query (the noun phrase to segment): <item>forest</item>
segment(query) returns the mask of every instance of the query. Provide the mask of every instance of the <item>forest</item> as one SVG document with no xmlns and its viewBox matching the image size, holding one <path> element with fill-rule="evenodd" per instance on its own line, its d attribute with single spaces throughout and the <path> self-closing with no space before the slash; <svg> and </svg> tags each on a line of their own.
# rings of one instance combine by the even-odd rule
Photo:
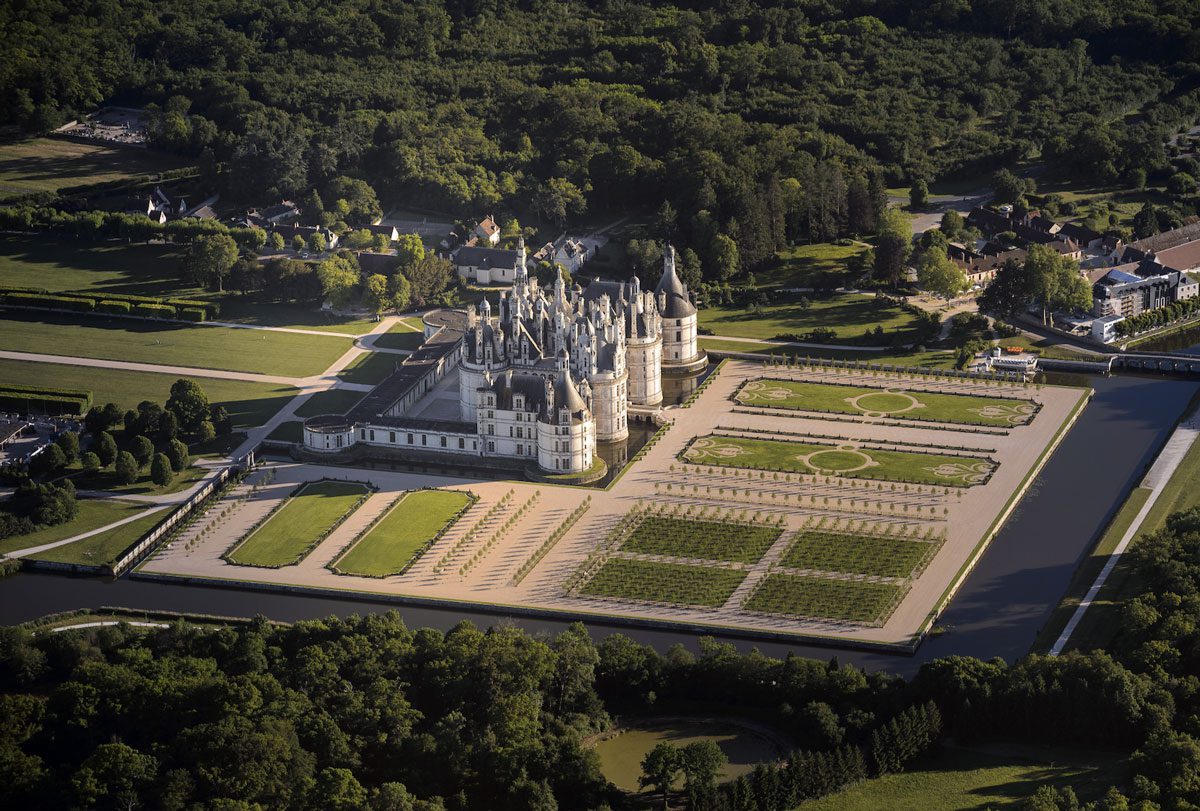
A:
<svg viewBox="0 0 1200 811">
<path fill-rule="evenodd" d="M 95 2 L 32 0 L 0 7 L 0 122 L 38 133 L 106 102 L 149 107 L 154 145 L 192 159 L 230 199 L 324 194 L 341 178 L 365 179 L 384 201 L 467 215 L 531 211 L 545 222 L 630 208 L 658 212 L 663 237 L 696 250 L 707 267 L 722 261 L 732 239 L 745 269 L 757 268 L 784 242 L 873 233 L 886 187 L 980 174 L 1038 155 L 1081 182 L 1163 181 L 1170 171 L 1168 138 L 1200 112 L 1200 6 L 1187 0 L 766 0 L 693 0 L 662 4 L 635 0 L 421 0 L 402 4 L 371 0 L 269 0 L 249 6 L 232 0 Z"/>
<path fill-rule="evenodd" d="M 959 743 L 1001 741 L 1078 746 L 1128 753 L 1128 767 L 1095 809 L 1192 809 L 1200 802 L 1200 702 L 1195 675 L 1200 669 L 1200 509 L 1173 515 L 1164 528 L 1130 548 L 1138 591 L 1126 602 L 1114 650 L 1005 661 L 954 657 L 926 663 L 911 681 L 830 661 L 739 653 L 729 644 L 701 638 L 697 654 L 677 645 L 662 653 L 619 634 L 594 642 L 581 624 L 552 637 L 500 626 L 484 631 L 464 622 L 447 632 L 407 629 L 396 613 L 276 625 L 260 619 L 221 627 L 177 621 L 159 630 L 114 626 L 67 633 L 34 633 L 27 627 L 0 628 L 0 798 L 6 807 L 159 809 L 260 808 L 411 810 L 624 808 L 629 801 L 605 782 L 586 739 L 621 718 L 711 711 L 767 718 L 796 743 L 790 756 L 727 785 L 688 793 L 687 808 L 721 811 L 779 811 L 869 777 L 899 770 L 949 736 Z M 1037 811 L 1080 808 L 1072 794 L 1037 796 Z"/>
</svg>

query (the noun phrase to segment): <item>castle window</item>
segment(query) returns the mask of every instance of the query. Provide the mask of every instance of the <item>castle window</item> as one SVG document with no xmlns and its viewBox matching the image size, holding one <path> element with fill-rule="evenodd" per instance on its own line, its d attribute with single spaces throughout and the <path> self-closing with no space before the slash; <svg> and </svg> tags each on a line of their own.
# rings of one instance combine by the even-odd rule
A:
<svg viewBox="0 0 1200 811">
<path fill-rule="evenodd" d="M 407 444 L 412 445 L 414 442 L 413 434 L 408 432 L 407 437 Z"/>
<path fill-rule="evenodd" d="M 375 441 L 375 434 L 374 430 L 370 430 L 370 439 L 371 441 Z"/>
<path fill-rule="evenodd" d="M 523 444 L 519 443 L 517 445 L 517 454 L 520 455 L 524 455 L 524 448 Z"/>
<path fill-rule="evenodd" d="M 427 435 L 422 434 L 422 444 L 423 446 L 427 445 Z"/>
<path fill-rule="evenodd" d="M 513 426 L 509 425 L 510 434 L 510 438 L 514 436 L 514 431 Z"/>
<path fill-rule="evenodd" d="M 366 437 L 366 433 L 365 429 L 360 429 L 360 439 L 365 439 Z"/>
<path fill-rule="evenodd" d="M 392 432 L 389 432 L 389 442 L 393 444 L 397 443 L 396 442 L 396 434 L 393 430 Z"/>
<path fill-rule="evenodd" d="M 488 451 L 490 452 L 494 452 L 495 450 L 495 443 L 490 441 L 488 443 Z"/>
<path fill-rule="evenodd" d="M 459 449 L 465 449 L 465 439 L 460 437 L 458 440 L 458 443 Z"/>
<path fill-rule="evenodd" d="M 339 448 L 343 446 L 343 438 L 340 434 L 336 438 L 336 444 Z"/>
<path fill-rule="evenodd" d="M 523 438 L 523 428 L 519 427 L 517 427 L 516 432 L 516 436 L 519 438 Z"/>
<path fill-rule="evenodd" d="M 682 340 L 681 331 L 676 330 L 676 334 L 675 339 L 678 342 Z"/>
<path fill-rule="evenodd" d="M 488 423 L 487 428 L 488 435 L 494 435 L 494 425 Z"/>
<path fill-rule="evenodd" d="M 488 418 L 490 419 L 494 418 L 494 412 L 490 410 L 488 412 Z"/>
<path fill-rule="evenodd" d="M 447 447 L 447 439 L 444 435 L 440 438 L 441 442 L 440 443 L 443 448 Z"/>
</svg>

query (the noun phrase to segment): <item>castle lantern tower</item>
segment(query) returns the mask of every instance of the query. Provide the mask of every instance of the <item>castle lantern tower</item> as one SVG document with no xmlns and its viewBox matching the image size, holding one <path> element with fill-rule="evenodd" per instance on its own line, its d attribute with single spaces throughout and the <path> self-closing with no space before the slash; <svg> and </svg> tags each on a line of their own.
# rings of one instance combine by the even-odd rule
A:
<svg viewBox="0 0 1200 811">
<path fill-rule="evenodd" d="M 698 348 L 697 333 L 697 311 L 689 296 L 687 289 L 677 274 L 674 247 L 668 244 L 664 251 L 663 273 L 654 295 L 662 321 L 662 364 L 664 368 L 689 366 L 698 363 L 704 357 Z"/>
</svg>

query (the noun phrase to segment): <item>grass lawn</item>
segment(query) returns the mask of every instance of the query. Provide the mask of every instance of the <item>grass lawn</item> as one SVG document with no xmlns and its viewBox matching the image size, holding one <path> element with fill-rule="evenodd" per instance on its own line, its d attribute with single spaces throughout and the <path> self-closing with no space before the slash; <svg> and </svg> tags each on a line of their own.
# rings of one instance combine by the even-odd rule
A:
<svg viewBox="0 0 1200 811">
<path fill-rule="evenodd" d="M 328 389 L 314 394 L 294 411 L 296 416 L 304 418 L 326 414 L 344 414 L 366 396 L 365 392 L 342 389 Z"/>
<path fill-rule="evenodd" d="M 767 576 L 745 603 L 745 609 L 764 613 L 838 620 L 882 626 L 908 590 L 906 586 L 893 583 L 836 579 L 774 573 Z"/>
<path fill-rule="evenodd" d="M 78 515 L 69 522 L 39 530 L 33 533 L 0 540 L 0 553 L 7 553 L 58 541 L 105 526 L 128 517 L 144 509 L 145 505 L 110 499 L 80 499 Z"/>
<path fill-rule="evenodd" d="M 881 325 L 885 332 L 881 342 L 889 342 L 898 337 L 906 342 L 914 339 L 915 316 L 874 296 L 858 294 L 835 294 L 829 297 L 809 299 L 806 307 L 800 295 L 779 295 L 773 299 L 777 302 L 762 307 L 756 312 L 737 306 L 715 306 L 699 309 L 699 325 L 712 330 L 715 335 L 763 339 L 785 334 L 801 335 L 817 328 L 834 330 L 837 342 L 879 345 L 880 339 L 863 337 L 867 330 Z"/>
<path fill-rule="evenodd" d="M 782 534 L 781 528 L 729 522 L 696 520 L 654 515 L 648 515 L 641 520 L 621 546 L 624 551 L 691 558 L 750 563 L 758 561 Z"/>
<path fill-rule="evenodd" d="M 39 137 L 24 139 L 6 139 L 0 143 L 0 198 L 16 196 L 41 191 L 54 191 L 75 186 L 125 179 L 186 166 L 185 162 L 167 154 L 145 149 L 60 138 Z"/>
<path fill-rule="evenodd" d="M 630 792 L 639 792 L 638 778 L 642 775 L 641 761 L 650 750 L 659 743 L 668 742 L 677 746 L 708 740 L 717 743 L 728 760 L 719 773 L 718 780 L 724 782 L 750 773 L 756 764 L 776 759 L 783 754 L 771 741 L 753 731 L 733 723 L 717 721 L 673 721 L 638 724 L 596 744 L 595 750 L 599 758 L 601 771 L 605 778 L 621 789 Z"/>
<path fill-rule="evenodd" d="M 374 346 L 382 349 L 414 350 L 419 347 L 424 340 L 424 332 L 420 330 L 414 330 L 402 322 L 398 322 L 389 331 L 378 336 L 374 340 Z"/>
<path fill-rule="evenodd" d="M 5 286 L 44 288 L 54 292 L 65 291 L 162 296 L 210 297 L 184 277 L 181 268 L 183 252 L 179 246 L 158 244 L 129 245 L 117 242 L 76 242 L 39 236 L 7 235 L 0 239 L 0 278 Z"/>
<path fill-rule="evenodd" d="M 298 562 L 325 536 L 336 523 L 354 509 L 368 492 L 366 485 L 336 481 L 320 481 L 307 484 L 296 494 L 292 496 L 261 525 L 225 556 L 234 564 L 277 568 Z"/>
<path fill-rule="evenodd" d="M 267 437 L 267 439 L 288 442 L 293 442 L 298 443 L 302 441 L 303 422 L 298 420 L 290 420 L 281 423 L 274 428 Z"/>
<path fill-rule="evenodd" d="M 879 777 L 821 799 L 807 802 L 799 806 L 800 811 L 874 811 L 887 808 L 891 811 L 951 811 L 1013 808 L 1043 785 L 1074 788 L 1082 803 L 1100 799 L 1123 768 L 1122 758 L 1113 754 L 1061 748 L 1047 748 L 1008 745 L 980 750 L 951 748 L 931 753 L 917 760 L 906 772 Z"/>
<path fill-rule="evenodd" d="M 390 353 L 367 353 L 360 356 L 349 366 L 338 373 L 338 378 L 348 383 L 374 385 L 381 382 L 394 372 L 397 364 L 402 358 Z"/>
<path fill-rule="evenodd" d="M 92 391 L 94 404 L 114 402 L 122 409 L 131 409 L 144 399 L 163 404 L 168 397 L 171 385 L 178 379 L 178 375 L 12 360 L 0 358 L 0 379 L 20 384 L 85 389 Z M 278 384 L 196 377 L 196 380 L 212 402 L 226 407 L 237 427 L 251 427 L 263 424 L 296 394 L 296 388 Z"/>
<path fill-rule="evenodd" d="M 829 358 L 935 369 L 954 369 L 956 361 L 956 352 L 948 350 L 929 350 L 922 352 L 880 352 L 824 349 L 805 347 L 801 348 L 758 342 L 729 341 L 711 337 L 699 336 L 698 341 L 700 348 L 710 351 L 767 355 L 777 355 L 781 357 L 814 358 Z"/>
<path fill-rule="evenodd" d="M 763 288 L 780 287 L 834 287 L 843 286 L 851 282 L 848 264 L 850 259 L 866 250 L 868 246 L 860 242 L 844 246 L 826 242 L 808 245 L 794 246 L 778 252 L 775 262 L 765 270 L 756 272 L 755 276 L 758 286 Z"/>
<path fill-rule="evenodd" d="M 879 480 L 954 486 L 970 486 L 986 482 L 996 463 L 981 457 L 940 455 L 913 451 L 886 450 L 772 439 L 754 439 L 716 435 L 693 438 L 681 455 L 681 460 L 695 464 L 737 467 L 773 471 L 826 474 Z"/>
<path fill-rule="evenodd" d="M 619 558 L 610 558 L 582 588 L 582 593 L 587 595 L 711 607 L 718 607 L 724 604 L 748 574 L 743 570 L 667 563 Z"/>
<path fill-rule="evenodd" d="M 441 530 L 453 521 L 470 502 L 470 497 L 461 491 L 423 490 L 403 495 L 374 526 L 334 563 L 333 568 L 339 573 L 382 577 L 404 572 Z"/>
<path fill-rule="evenodd" d="M 267 300 L 261 293 L 244 296 L 228 294 L 221 299 L 221 312 L 217 320 L 253 325 L 278 327 L 360 335 L 368 332 L 377 325 L 372 319 L 338 315 L 321 309 L 317 306 Z"/>
<path fill-rule="evenodd" d="M 77 461 L 67 468 L 70 477 L 78 490 L 102 490 L 118 495 L 163 495 L 176 493 L 189 488 L 212 471 L 207 468 L 192 465 L 179 472 L 169 484 L 164 487 L 157 486 L 150 480 L 150 466 L 148 465 L 141 471 L 137 480 L 129 484 L 118 484 L 114 470 L 104 470 L 89 474 L 84 472 Z"/>
<path fill-rule="evenodd" d="M 350 339 L 299 334 L 204 326 L 188 326 L 131 319 L 8 310 L 0 320 L 0 349 L 178 366 L 216 369 L 293 377 L 304 377 L 321 373 L 350 347 Z"/>
<path fill-rule="evenodd" d="M 843 573 L 908 578 L 931 559 L 939 547 L 939 543 L 879 536 L 860 535 L 829 531 L 805 530 L 800 533 L 781 559 L 782 566 L 798 569 L 811 569 Z"/>
<path fill-rule="evenodd" d="M 29 556 L 32 559 L 89 565 L 104 565 L 112 563 L 168 514 L 166 508 L 151 508 L 147 509 L 143 507 L 144 516 L 136 520 L 93 536 Z"/>
<path fill-rule="evenodd" d="M 919 391 L 871 386 L 864 387 L 767 378 L 745 381 L 734 396 L 739 403 L 762 408 L 777 408 L 848 414 L 883 414 L 899 418 L 955 423 L 1006 427 L 1027 424 L 1037 412 L 1037 405 L 1030 400 L 1001 398 Z"/>
</svg>

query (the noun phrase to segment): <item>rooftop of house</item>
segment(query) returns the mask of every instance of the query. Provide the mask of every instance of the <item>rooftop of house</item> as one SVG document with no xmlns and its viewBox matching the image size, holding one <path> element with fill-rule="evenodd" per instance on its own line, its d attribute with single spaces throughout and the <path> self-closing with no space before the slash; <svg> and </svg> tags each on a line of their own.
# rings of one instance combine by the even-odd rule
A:
<svg viewBox="0 0 1200 811">
<path fill-rule="evenodd" d="M 1200 238 L 1168 249 L 1156 251 L 1153 258 L 1166 269 L 1181 271 L 1189 271 L 1200 267 Z"/>
<path fill-rule="evenodd" d="M 496 233 L 500 230 L 498 224 L 494 221 L 493 217 L 489 215 L 479 222 L 476 228 L 486 236 L 490 236 Z"/>
<path fill-rule="evenodd" d="M 513 268 L 517 262 L 518 252 L 513 250 L 468 245 L 458 250 L 454 257 L 455 265 L 462 267 L 492 267 Z"/>
</svg>

